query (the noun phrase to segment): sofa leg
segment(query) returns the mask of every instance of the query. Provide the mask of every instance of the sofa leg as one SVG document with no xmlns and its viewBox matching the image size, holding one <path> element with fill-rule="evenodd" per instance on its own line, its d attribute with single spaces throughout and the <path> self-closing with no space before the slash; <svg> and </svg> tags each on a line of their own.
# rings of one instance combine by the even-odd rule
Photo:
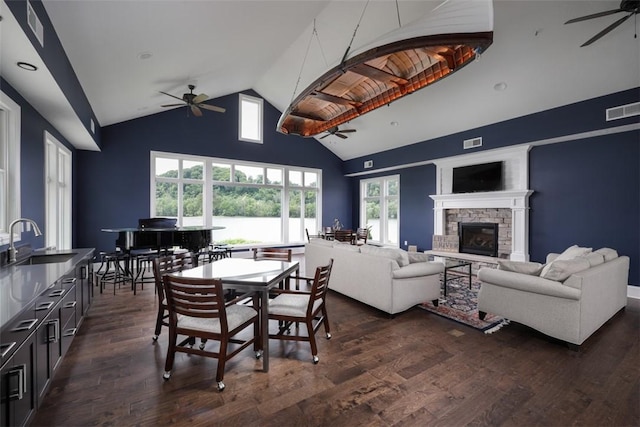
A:
<svg viewBox="0 0 640 427">
<path fill-rule="evenodd" d="M 438 299 L 434 299 L 433 301 L 432 299 L 432 302 L 434 306 L 434 307 L 438 307 L 439 301 Z"/>
<path fill-rule="evenodd" d="M 484 320 L 486 316 L 487 313 L 482 311 L 479 311 L 478 315 L 480 320 Z"/>
<path fill-rule="evenodd" d="M 580 348 L 580 345 L 575 344 L 567 342 L 566 341 L 567 348 L 572 351 L 577 352 L 579 352 Z"/>
</svg>

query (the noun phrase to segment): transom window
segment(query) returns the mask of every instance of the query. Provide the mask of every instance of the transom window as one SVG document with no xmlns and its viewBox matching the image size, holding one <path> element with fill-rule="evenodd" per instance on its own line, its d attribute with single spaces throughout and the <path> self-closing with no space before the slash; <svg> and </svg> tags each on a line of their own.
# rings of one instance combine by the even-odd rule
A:
<svg viewBox="0 0 640 427">
<path fill-rule="evenodd" d="M 321 186 L 321 170 L 288 166 L 191 156 L 169 153 L 151 152 L 152 169 L 150 213 L 152 217 L 175 217 L 179 226 L 222 226 L 226 228 L 213 232 L 213 240 L 238 246 L 248 245 L 298 244 L 304 242 L 305 228 L 313 232 L 317 231 L 321 222 L 320 214 Z"/>
<path fill-rule="evenodd" d="M 263 100 L 260 98 L 252 97 L 241 93 L 239 96 L 240 107 L 239 122 L 239 140 L 244 141 L 258 143 L 262 143 L 263 109 Z"/>
<path fill-rule="evenodd" d="M 365 226 L 370 228 L 370 236 L 369 241 L 392 246 L 399 247 L 399 175 L 381 177 L 361 180 L 360 189 L 360 216 L 361 226 Z"/>
</svg>

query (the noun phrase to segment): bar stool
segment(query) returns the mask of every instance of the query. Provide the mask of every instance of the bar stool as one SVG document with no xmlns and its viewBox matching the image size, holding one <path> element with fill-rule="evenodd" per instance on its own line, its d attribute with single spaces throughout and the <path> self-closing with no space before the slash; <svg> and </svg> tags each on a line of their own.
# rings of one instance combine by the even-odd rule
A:
<svg viewBox="0 0 640 427">
<path fill-rule="evenodd" d="M 153 259 L 159 256 L 159 252 L 153 249 L 131 250 L 132 264 L 135 264 L 135 275 L 132 280 L 132 285 L 135 296 L 137 293 L 137 284 L 141 284 L 141 289 L 144 290 L 144 283 L 155 283 L 155 279 L 153 273 Z"/>
<path fill-rule="evenodd" d="M 108 252 L 100 251 L 101 264 L 96 273 L 97 282 L 100 287 L 100 293 L 102 293 L 107 282 L 113 283 L 114 295 L 116 290 L 116 284 L 120 285 L 126 283 L 128 277 L 126 272 L 121 263 L 129 263 L 129 256 L 121 251 Z M 105 268 L 104 273 L 101 269 Z"/>
</svg>

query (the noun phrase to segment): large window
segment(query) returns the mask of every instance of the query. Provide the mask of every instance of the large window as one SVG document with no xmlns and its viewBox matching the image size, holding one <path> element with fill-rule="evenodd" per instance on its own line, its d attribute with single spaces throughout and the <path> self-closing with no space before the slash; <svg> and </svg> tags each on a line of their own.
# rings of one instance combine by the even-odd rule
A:
<svg viewBox="0 0 640 427">
<path fill-rule="evenodd" d="M 361 202 L 361 226 L 365 226 L 370 228 L 370 236 L 369 241 L 392 246 L 399 246 L 399 174 L 394 176 L 382 177 L 363 180 L 361 182 L 360 198 Z"/>
<path fill-rule="evenodd" d="M 47 247 L 55 247 L 59 249 L 71 249 L 72 237 L 72 185 L 71 181 L 72 173 L 72 156 L 71 151 L 62 145 L 57 139 L 45 131 L 45 188 L 46 210 L 45 243 Z"/>
<path fill-rule="evenodd" d="M 21 203 L 20 192 L 20 145 L 21 111 L 20 106 L 0 90 L 0 245 L 9 244 L 9 226 L 12 220 L 20 217 L 20 207 Z M 16 242 L 21 237 L 18 231 L 15 236 Z"/>
<path fill-rule="evenodd" d="M 244 244 L 251 245 L 294 244 L 304 242 L 305 228 L 314 234 L 320 226 L 321 170 L 287 166 L 190 156 L 176 154 L 151 152 L 152 174 L 152 197 L 150 210 L 151 216 L 176 218 L 180 226 L 202 225 L 226 227 L 213 232 L 213 240 L 240 246 Z"/>
</svg>

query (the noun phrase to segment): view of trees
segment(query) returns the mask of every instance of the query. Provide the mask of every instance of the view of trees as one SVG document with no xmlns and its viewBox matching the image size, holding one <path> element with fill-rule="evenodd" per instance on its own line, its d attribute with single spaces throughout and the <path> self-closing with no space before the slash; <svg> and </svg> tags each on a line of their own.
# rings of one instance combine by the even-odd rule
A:
<svg viewBox="0 0 640 427">
<path fill-rule="evenodd" d="M 271 217 L 281 217 L 281 212 L 282 189 L 251 185 L 245 186 L 217 184 L 213 188 L 213 199 L 211 212 L 212 216 Z M 156 215 L 174 217 L 178 216 L 178 183 L 162 182 L 156 181 Z M 183 217 L 194 217 L 203 216 L 202 208 L 203 204 L 203 184 L 183 184 Z M 289 209 L 289 216 L 293 218 L 300 218 L 302 198 L 300 190 L 292 190 L 290 194 Z M 316 218 L 316 191 L 304 191 L 305 218 Z M 234 183 L 261 184 L 265 182 L 262 174 L 255 177 L 248 177 L 241 171 L 235 170 Z M 190 168 L 183 169 L 183 178 L 203 180 L 203 168 L 201 164 Z M 213 166 L 213 181 L 229 182 L 230 168 Z M 170 178 L 178 178 L 178 170 L 172 170 L 158 176 Z M 282 184 L 279 182 L 272 182 L 269 184 Z"/>
</svg>

